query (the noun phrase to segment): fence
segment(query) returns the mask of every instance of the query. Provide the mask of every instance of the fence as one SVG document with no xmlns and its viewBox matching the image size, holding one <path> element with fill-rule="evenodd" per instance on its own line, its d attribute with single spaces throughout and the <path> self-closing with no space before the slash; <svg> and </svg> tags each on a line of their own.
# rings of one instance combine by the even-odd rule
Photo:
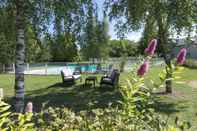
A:
<svg viewBox="0 0 197 131">
<path fill-rule="evenodd" d="M 1 64 L 0 62 L 0 73 L 4 73 L 14 71 L 15 67 L 14 64 Z"/>
<path fill-rule="evenodd" d="M 32 64 L 27 63 L 24 65 L 25 71 L 24 73 L 26 74 L 41 75 L 56 75 L 61 73 L 59 72 L 65 68 L 65 67 L 70 66 L 72 69 L 78 66 L 85 66 L 89 69 L 87 70 L 96 70 L 95 64 L 97 66 L 98 64 L 102 65 L 102 67 L 106 68 L 110 65 L 113 65 L 113 68 L 120 69 L 121 62 L 124 60 L 125 63 L 123 68 L 127 71 L 131 69 L 132 65 L 139 59 L 135 57 L 129 57 L 127 58 L 110 58 L 106 60 L 96 60 L 96 59 L 88 61 L 78 62 L 56 62 L 38 63 L 30 63 Z M 15 68 L 14 64 L 10 64 L 4 65 L 6 64 L 1 64 L 1 72 L 8 73 L 13 73 L 15 72 Z M 152 61 L 153 64 L 157 64 L 161 63 L 162 59 L 160 58 L 153 58 Z"/>
</svg>

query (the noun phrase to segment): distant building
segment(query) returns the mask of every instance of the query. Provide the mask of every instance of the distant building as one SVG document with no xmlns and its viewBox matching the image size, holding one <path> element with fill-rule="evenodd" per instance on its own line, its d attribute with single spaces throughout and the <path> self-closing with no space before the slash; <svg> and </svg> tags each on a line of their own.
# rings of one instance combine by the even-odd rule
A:
<svg viewBox="0 0 197 131">
<path fill-rule="evenodd" d="M 172 52 L 173 56 L 176 56 L 181 48 L 186 48 L 187 50 L 187 58 L 192 59 L 196 59 L 197 61 L 197 37 L 193 37 L 191 40 L 191 42 L 189 42 L 185 39 L 177 39 L 173 41 L 176 43 L 173 49 L 172 48 Z"/>
</svg>

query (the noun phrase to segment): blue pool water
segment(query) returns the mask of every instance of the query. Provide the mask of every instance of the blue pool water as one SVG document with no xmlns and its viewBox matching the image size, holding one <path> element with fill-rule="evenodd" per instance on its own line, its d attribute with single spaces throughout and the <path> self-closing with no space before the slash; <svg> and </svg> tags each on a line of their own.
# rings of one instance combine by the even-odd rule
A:
<svg viewBox="0 0 197 131">
<path fill-rule="evenodd" d="M 78 67 L 80 66 L 75 64 L 71 64 L 63 67 L 56 67 L 48 68 L 47 73 L 48 74 L 60 74 L 60 72 L 66 68 L 69 68 L 73 73 L 77 67 Z M 84 72 L 96 72 L 97 68 L 97 66 L 95 65 L 80 65 L 81 71 Z"/>
<path fill-rule="evenodd" d="M 97 69 L 97 65 L 81 65 L 73 64 L 69 64 L 65 67 L 67 67 L 73 71 L 78 67 L 80 67 L 82 72 L 95 72 Z"/>
<path fill-rule="evenodd" d="M 41 67 L 35 68 L 28 70 L 25 71 L 25 74 L 29 74 L 44 75 L 59 75 L 61 71 L 65 69 L 65 68 L 69 68 L 72 72 L 75 71 L 76 68 L 79 67 L 80 67 L 82 72 L 92 72 L 92 73 L 96 72 L 97 69 L 97 65 L 87 65 L 89 64 L 84 65 L 72 64 L 68 64 L 65 66 L 48 66 L 47 68 L 45 67 Z"/>
</svg>

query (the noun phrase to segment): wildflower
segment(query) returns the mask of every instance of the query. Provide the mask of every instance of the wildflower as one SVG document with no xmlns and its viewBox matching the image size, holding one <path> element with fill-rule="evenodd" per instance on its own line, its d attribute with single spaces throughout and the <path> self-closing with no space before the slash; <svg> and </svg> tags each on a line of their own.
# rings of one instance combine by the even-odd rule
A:
<svg viewBox="0 0 197 131">
<path fill-rule="evenodd" d="M 185 48 L 182 48 L 178 54 L 177 57 L 177 63 L 178 65 L 182 65 L 184 63 L 187 51 Z"/>
<path fill-rule="evenodd" d="M 152 39 L 149 44 L 147 48 L 145 49 L 145 53 L 150 54 L 148 55 L 153 55 L 155 52 L 157 44 L 157 39 Z"/>
<path fill-rule="evenodd" d="M 143 75 L 148 71 L 149 67 L 149 61 L 146 60 L 140 67 L 137 72 L 137 75 L 143 77 L 141 76 L 145 76 Z"/>
<path fill-rule="evenodd" d="M 28 102 L 26 107 L 25 112 L 32 113 L 33 111 L 33 106 L 32 102 Z"/>
</svg>

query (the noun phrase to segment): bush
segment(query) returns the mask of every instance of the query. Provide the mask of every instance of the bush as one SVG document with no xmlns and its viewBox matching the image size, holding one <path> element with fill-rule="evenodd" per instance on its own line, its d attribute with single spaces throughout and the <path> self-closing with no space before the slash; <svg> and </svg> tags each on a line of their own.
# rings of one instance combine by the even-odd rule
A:
<svg viewBox="0 0 197 131">
<path fill-rule="evenodd" d="M 187 67 L 197 69 L 197 60 L 191 59 L 189 59 L 185 61 L 184 66 Z"/>
<path fill-rule="evenodd" d="M 77 114 L 66 108 L 51 108 L 46 109 L 39 113 L 35 114 L 33 120 L 35 124 L 35 129 L 37 129 L 40 131 L 47 131 L 45 130 L 52 131 L 60 130 L 65 131 L 71 131 L 75 130 L 76 131 L 80 130 L 95 131 L 114 131 L 118 130 L 131 131 L 182 131 L 186 130 L 191 126 L 186 122 L 180 122 L 177 118 L 174 125 L 175 126 L 170 125 L 167 120 L 167 117 L 165 120 L 164 118 L 157 115 L 150 110 L 148 114 L 145 110 L 142 111 L 137 113 L 135 111 L 132 113 L 136 115 L 127 114 L 128 112 L 123 109 L 117 108 L 113 108 L 109 106 L 108 108 L 102 109 L 95 109 L 88 111 L 82 111 L 78 113 Z"/>
<path fill-rule="evenodd" d="M 34 130 L 45 131 L 74 131 L 84 130 L 91 131 L 107 131 L 111 130 L 138 131 L 182 131 L 190 126 L 189 124 L 185 122 L 181 123 L 177 118 L 175 121 L 175 126 L 169 125 L 166 119 L 162 118 L 156 114 L 148 108 L 144 110 L 139 111 L 135 110 L 135 105 L 133 105 L 134 108 L 129 108 L 130 114 L 125 109 L 128 107 L 122 109 L 118 108 L 113 108 L 110 106 L 104 109 L 95 109 L 87 111 L 82 111 L 77 114 L 70 110 L 64 107 L 60 108 L 51 108 L 45 109 L 38 113 L 34 113 L 33 118 L 31 113 L 27 113 L 23 114 L 19 113 L 12 113 L 8 111 L 9 105 L 1 101 L 0 106 L 0 113 L 1 111 L 0 120 L 0 129 L 6 131 L 25 131 L 30 129 Z M 132 99 L 135 100 L 137 99 Z"/>
<path fill-rule="evenodd" d="M 14 113 L 9 111 L 10 107 L 10 105 L 0 100 L 0 130 L 3 131 L 26 131 L 28 129 L 32 129 L 34 124 L 32 122 L 31 124 L 31 120 L 33 115 L 32 113 L 27 113 L 23 114 L 19 113 Z"/>
</svg>

